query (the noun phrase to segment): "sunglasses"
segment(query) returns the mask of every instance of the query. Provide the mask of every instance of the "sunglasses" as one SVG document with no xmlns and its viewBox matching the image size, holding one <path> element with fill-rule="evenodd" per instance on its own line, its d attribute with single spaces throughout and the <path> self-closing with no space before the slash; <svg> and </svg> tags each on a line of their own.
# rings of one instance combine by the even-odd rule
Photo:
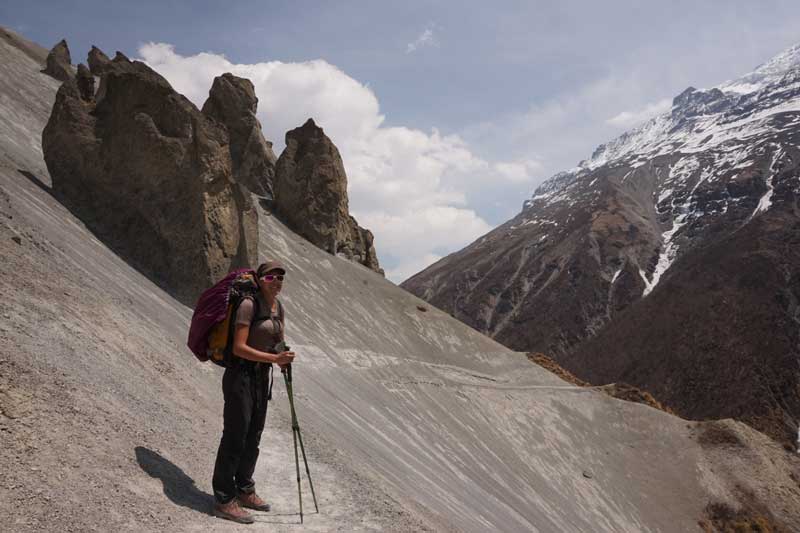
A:
<svg viewBox="0 0 800 533">
<path fill-rule="evenodd" d="M 271 282 L 277 279 L 279 281 L 283 281 L 285 277 L 284 275 L 276 275 L 268 274 L 264 276 L 261 279 L 267 282 Z"/>
</svg>

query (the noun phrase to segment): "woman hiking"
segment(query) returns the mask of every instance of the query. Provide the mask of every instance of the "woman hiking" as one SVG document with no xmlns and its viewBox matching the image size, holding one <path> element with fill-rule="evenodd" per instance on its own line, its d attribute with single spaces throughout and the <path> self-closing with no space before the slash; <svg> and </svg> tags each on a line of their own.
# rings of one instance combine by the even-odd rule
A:
<svg viewBox="0 0 800 533">
<path fill-rule="evenodd" d="M 245 524 L 253 523 L 254 519 L 244 508 L 269 512 L 270 506 L 256 493 L 253 475 L 259 451 L 259 444 L 267 413 L 267 403 L 271 396 L 271 379 L 272 363 L 284 366 L 290 364 L 296 355 L 292 352 L 271 353 L 284 336 L 284 315 L 282 305 L 278 299 L 286 271 L 278 261 L 268 261 L 259 266 L 256 272 L 259 289 L 254 298 L 248 297 L 242 300 L 236 314 L 231 360 L 223 375 L 224 429 L 216 459 L 212 483 L 215 500 L 213 512 L 215 516 Z"/>
</svg>

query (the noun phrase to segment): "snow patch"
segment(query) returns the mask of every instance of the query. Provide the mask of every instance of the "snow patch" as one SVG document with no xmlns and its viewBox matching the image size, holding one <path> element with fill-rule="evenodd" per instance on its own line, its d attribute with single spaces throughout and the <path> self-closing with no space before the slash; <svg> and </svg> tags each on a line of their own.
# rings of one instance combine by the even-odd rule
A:
<svg viewBox="0 0 800 533">
<path fill-rule="evenodd" d="M 766 181 L 767 190 L 760 199 L 758 205 L 749 218 L 750 220 L 759 213 L 767 211 L 772 206 L 772 197 L 774 192 L 773 177 L 777 174 L 776 165 L 783 154 L 783 150 L 779 147 L 775 153 L 769 168 L 770 174 Z"/>
<path fill-rule="evenodd" d="M 653 290 L 660 280 L 661 276 L 668 270 L 677 256 L 678 250 L 678 245 L 672 241 L 677 232 L 685 225 L 688 215 L 682 214 L 676 218 L 671 229 L 662 234 L 662 243 L 660 255 L 650 282 L 646 282 L 646 286 L 643 292 L 643 297 L 647 296 Z"/>
<path fill-rule="evenodd" d="M 670 167 L 669 172 L 668 183 L 679 185 L 684 185 L 690 176 L 696 172 L 700 165 L 698 160 L 695 156 L 682 157 L 672 165 Z"/>
<path fill-rule="evenodd" d="M 652 289 L 652 284 L 648 279 L 646 273 L 640 268 L 639 267 L 639 272 L 640 276 L 644 282 L 645 284 L 645 294 L 648 294 Z"/>
<path fill-rule="evenodd" d="M 739 82 L 741 83 L 736 83 L 722 87 L 721 89 L 726 92 L 731 92 L 739 94 L 748 94 L 756 91 L 762 88 L 760 84 L 755 83 Z"/>
<path fill-rule="evenodd" d="M 621 181 L 621 183 L 625 183 L 625 182 L 630 175 L 634 173 L 636 169 L 635 168 L 631 170 L 624 175 Z"/>
<path fill-rule="evenodd" d="M 663 190 L 659 196 L 657 203 L 659 203 L 659 204 L 671 196 L 673 192 L 673 188 L 671 188 Z"/>
</svg>

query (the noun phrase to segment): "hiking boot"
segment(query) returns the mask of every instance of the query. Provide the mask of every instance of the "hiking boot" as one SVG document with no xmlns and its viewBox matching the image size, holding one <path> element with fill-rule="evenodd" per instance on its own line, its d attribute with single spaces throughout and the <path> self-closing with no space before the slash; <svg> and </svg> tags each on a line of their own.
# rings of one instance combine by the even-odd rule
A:
<svg viewBox="0 0 800 533">
<path fill-rule="evenodd" d="M 215 503 L 213 510 L 213 515 L 217 517 L 244 524 L 252 524 L 254 521 L 253 517 L 240 506 L 236 499 L 234 499 L 224 504 Z"/>
<path fill-rule="evenodd" d="M 254 492 L 250 493 L 239 493 L 238 500 L 241 506 L 247 508 L 266 512 L 270 511 L 270 505 L 267 503 Z"/>
</svg>

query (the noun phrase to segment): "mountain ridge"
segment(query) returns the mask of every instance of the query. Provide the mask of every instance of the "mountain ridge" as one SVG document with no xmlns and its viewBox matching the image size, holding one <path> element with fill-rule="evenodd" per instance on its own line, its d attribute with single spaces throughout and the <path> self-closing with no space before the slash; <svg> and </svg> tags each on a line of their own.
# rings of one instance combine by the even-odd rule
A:
<svg viewBox="0 0 800 533">
<path fill-rule="evenodd" d="M 613 327 L 616 316 L 654 294 L 673 274 L 682 257 L 696 253 L 766 216 L 785 217 L 788 233 L 776 225 L 762 225 L 763 231 L 782 234 L 763 242 L 779 243 L 791 238 L 791 229 L 798 216 L 800 141 L 800 47 L 794 46 L 742 77 L 705 91 L 689 88 L 676 97 L 672 109 L 598 147 L 590 158 L 544 182 L 524 204 L 521 213 L 461 250 L 444 258 L 400 285 L 513 349 L 547 353 L 580 377 L 598 376 L 594 369 L 614 366 L 604 361 L 614 356 L 584 351 L 580 361 L 570 355 L 605 328 Z M 773 268 L 789 270 L 787 275 L 773 278 L 767 290 L 792 297 L 775 300 L 774 316 L 793 315 L 797 290 L 791 281 L 800 268 L 799 262 Z M 784 442 L 794 442 L 800 410 L 779 408 L 789 418 L 781 430 L 771 426 L 770 434 Z M 779 332 L 797 354 L 793 329 Z M 695 359 L 728 357 L 720 351 L 707 354 L 698 349 Z M 747 257 L 732 255 L 745 272 L 748 268 Z M 669 359 L 668 344 L 659 349 L 660 356 Z M 649 368 L 648 354 L 640 354 L 643 368 Z M 680 309 L 689 314 L 692 301 L 688 299 Z M 691 417 L 695 409 L 684 409 L 680 414 Z M 800 382 L 800 371 L 795 370 L 793 382 Z M 623 379 L 603 372 L 604 379 Z M 766 337 L 773 334 L 765 329 L 758 334 Z M 726 416 L 724 408 L 722 404 L 716 413 Z M 644 387 L 644 379 L 631 384 Z M 649 390 L 662 400 L 659 390 Z"/>
</svg>

